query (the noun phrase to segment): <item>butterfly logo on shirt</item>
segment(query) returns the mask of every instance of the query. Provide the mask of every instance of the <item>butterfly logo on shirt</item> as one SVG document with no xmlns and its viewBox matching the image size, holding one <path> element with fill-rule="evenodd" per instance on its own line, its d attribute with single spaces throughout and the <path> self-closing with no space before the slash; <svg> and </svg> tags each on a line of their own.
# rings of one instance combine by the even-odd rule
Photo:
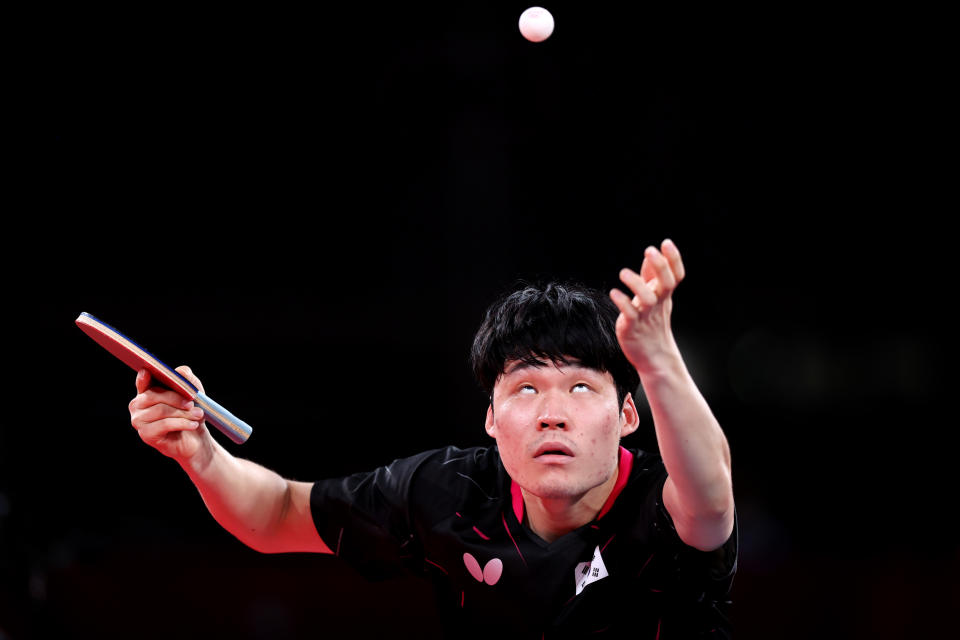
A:
<svg viewBox="0 0 960 640">
<path fill-rule="evenodd" d="M 468 552 L 463 555 L 464 563 L 470 575 L 478 581 L 486 584 L 492 586 L 496 584 L 502 576 L 503 568 L 503 562 L 498 558 L 494 558 L 488 561 L 483 568 L 475 557 Z"/>
</svg>

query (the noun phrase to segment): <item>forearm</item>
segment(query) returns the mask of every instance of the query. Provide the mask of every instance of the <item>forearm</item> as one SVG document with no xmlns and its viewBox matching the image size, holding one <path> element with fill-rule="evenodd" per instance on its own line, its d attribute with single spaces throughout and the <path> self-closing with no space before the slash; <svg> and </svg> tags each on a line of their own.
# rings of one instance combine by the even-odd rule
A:
<svg viewBox="0 0 960 640">
<path fill-rule="evenodd" d="M 271 470 L 250 461 L 233 456 L 214 440 L 210 448 L 189 460 L 179 460 L 181 465 L 197 488 L 211 514 L 219 524 L 245 544 L 256 550 L 266 553 L 301 550 L 324 550 L 318 549 L 295 548 L 295 538 L 289 530 L 289 522 L 306 522 L 310 519 L 308 498 L 310 493 L 306 483 L 292 483 Z"/>
<path fill-rule="evenodd" d="M 659 448 L 672 486 L 664 490 L 674 492 L 674 498 L 686 517 L 697 520 L 730 518 L 733 502 L 730 455 L 728 442 L 717 420 L 689 373 L 677 349 L 658 357 L 656 364 L 641 374 L 641 382 L 650 406 Z"/>
<path fill-rule="evenodd" d="M 611 298 L 621 312 L 616 322 L 617 337 L 626 357 L 636 367 L 652 413 L 659 447 L 668 475 L 662 491 L 663 503 L 672 518 L 679 536 L 687 544 L 705 551 L 717 548 L 727 540 L 734 526 L 734 513 L 729 446 L 719 424 L 686 368 L 670 328 L 673 291 L 686 274 L 678 249 L 672 241 L 666 240 L 661 245 L 662 253 L 652 246 L 646 249 L 639 274 L 629 269 L 621 269 L 621 279 L 635 293 L 633 298 L 616 289 L 611 291 Z"/>
</svg>

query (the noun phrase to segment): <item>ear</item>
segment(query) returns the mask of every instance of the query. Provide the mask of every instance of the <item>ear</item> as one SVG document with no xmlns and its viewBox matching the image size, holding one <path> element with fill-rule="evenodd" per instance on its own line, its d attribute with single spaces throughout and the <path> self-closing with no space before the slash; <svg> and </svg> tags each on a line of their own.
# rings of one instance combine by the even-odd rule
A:
<svg viewBox="0 0 960 640">
<path fill-rule="evenodd" d="M 487 410 L 485 424 L 485 429 L 487 433 L 490 437 L 496 438 L 496 426 L 495 422 L 493 408 L 491 403 Z"/>
<path fill-rule="evenodd" d="M 625 398 L 621 414 L 621 427 L 620 438 L 626 437 L 635 431 L 639 425 L 639 414 L 633 398 L 632 394 L 628 393 Z"/>
</svg>

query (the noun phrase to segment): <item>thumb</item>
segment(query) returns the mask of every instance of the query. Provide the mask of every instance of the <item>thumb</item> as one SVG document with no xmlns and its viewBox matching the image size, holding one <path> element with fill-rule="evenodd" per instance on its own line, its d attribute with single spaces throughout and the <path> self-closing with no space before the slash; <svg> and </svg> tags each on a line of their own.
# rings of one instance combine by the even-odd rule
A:
<svg viewBox="0 0 960 640">
<path fill-rule="evenodd" d="M 175 369 L 179 373 L 197 388 L 200 392 L 205 393 L 201 382 L 188 366 L 183 365 Z"/>
</svg>

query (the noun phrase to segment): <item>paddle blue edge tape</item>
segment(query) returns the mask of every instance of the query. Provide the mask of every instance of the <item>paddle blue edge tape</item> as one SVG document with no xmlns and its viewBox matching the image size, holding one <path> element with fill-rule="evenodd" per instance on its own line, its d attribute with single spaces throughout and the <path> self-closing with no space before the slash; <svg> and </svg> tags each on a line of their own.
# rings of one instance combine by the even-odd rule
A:
<svg viewBox="0 0 960 640">
<path fill-rule="evenodd" d="M 253 428 L 235 416 L 203 393 L 180 373 L 166 365 L 150 352 L 124 334 L 108 324 L 88 313 L 82 311 L 80 316 L 84 316 L 116 333 L 151 357 L 171 373 L 179 378 L 195 392 L 194 402 L 204 411 L 206 420 L 212 424 L 234 442 L 238 444 L 244 443 L 250 436 Z"/>
<path fill-rule="evenodd" d="M 138 343 L 115 328 L 96 317 L 86 312 L 81 312 L 81 315 L 106 328 L 120 336 L 154 359 L 158 364 L 162 365 L 165 369 L 185 383 L 188 387 L 198 393 L 199 391 L 196 386 L 188 380 L 181 374 L 177 371 L 164 363 L 155 355 Z"/>
</svg>

